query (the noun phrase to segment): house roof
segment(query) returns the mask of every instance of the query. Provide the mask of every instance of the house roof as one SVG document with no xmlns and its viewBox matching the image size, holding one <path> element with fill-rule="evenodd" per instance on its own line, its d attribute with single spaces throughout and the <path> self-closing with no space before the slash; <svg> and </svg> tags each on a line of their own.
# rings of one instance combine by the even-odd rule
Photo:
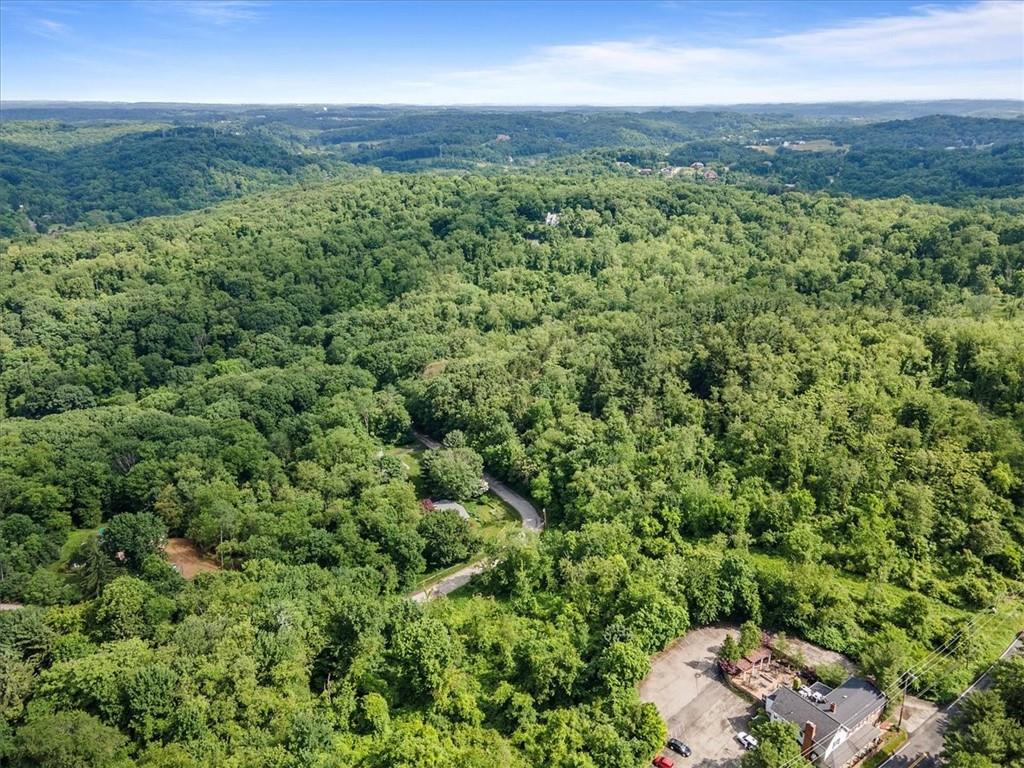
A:
<svg viewBox="0 0 1024 768">
<path fill-rule="evenodd" d="M 827 705 L 817 705 L 791 689 L 786 687 L 780 687 L 768 698 L 772 702 L 771 711 L 777 716 L 795 724 L 802 730 L 806 722 L 814 723 L 815 729 L 814 739 L 816 743 L 827 744 L 840 726 L 840 722 L 834 718 L 827 710 Z"/>
<path fill-rule="evenodd" d="M 851 677 L 838 687 L 824 696 L 827 702 L 836 704 L 836 712 L 831 714 L 840 722 L 849 723 L 851 727 L 855 725 L 878 709 L 884 706 L 886 698 L 878 689 L 862 678 Z"/>
<path fill-rule="evenodd" d="M 816 703 L 787 687 L 780 687 L 768 698 L 772 702 L 771 710 L 775 715 L 795 724 L 802 729 L 805 723 L 810 722 L 815 726 L 815 743 L 826 746 L 840 727 L 852 728 L 884 706 L 887 698 L 872 685 L 862 678 L 851 677 L 834 690 L 817 683 L 810 689 L 823 694 L 824 702 Z M 833 703 L 836 711 L 830 711 Z M 858 735 L 863 728 L 854 732 Z"/>
<path fill-rule="evenodd" d="M 836 747 L 823 762 L 824 768 L 843 768 L 859 754 L 879 739 L 882 732 L 877 726 L 870 724 L 865 724 L 850 734 L 844 742 Z"/>
<path fill-rule="evenodd" d="M 821 681 L 817 681 L 808 686 L 809 690 L 824 696 L 832 692 L 832 688 Z"/>
</svg>

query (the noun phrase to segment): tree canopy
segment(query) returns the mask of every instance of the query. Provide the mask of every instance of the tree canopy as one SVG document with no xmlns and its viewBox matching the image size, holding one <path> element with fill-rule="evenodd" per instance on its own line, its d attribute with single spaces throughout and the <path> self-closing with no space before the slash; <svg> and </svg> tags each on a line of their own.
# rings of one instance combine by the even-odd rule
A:
<svg viewBox="0 0 1024 768">
<path fill-rule="evenodd" d="M 0 614 L 0 742 L 13 765 L 264 766 L 398 765 L 626 768 L 646 764 L 665 736 L 665 724 L 635 692 L 651 654 L 692 627 L 728 620 L 744 626 L 737 654 L 772 627 L 848 654 L 884 686 L 1024 579 L 1024 240 L 1017 201 L 960 208 L 759 189 L 614 172 L 577 173 L 568 165 L 529 173 L 369 175 L 259 193 L 192 213 L 6 241 L 0 273 L 0 600 L 28 604 Z M 424 492 L 464 499 L 477 493 L 483 467 L 543 507 L 548 530 L 482 545 L 457 514 L 423 510 Z M 1019 710 L 1010 669 L 992 693 L 971 704 L 956 760 L 1019 760 L 1011 724 Z M 428 570 L 461 562 L 482 552 L 490 565 L 459 597 L 421 605 L 408 599 Z M 219 570 L 186 580 L 167 567 L 166 537 L 187 537 Z M 960 689 L 981 659 L 965 651 L 966 663 L 929 670 L 911 689 L 943 697 Z M 752 765 L 782 765 L 797 744 L 767 729 Z M 411 425 L 445 442 L 407 467 Z M 983 724 L 977 709 L 1008 725 L 995 736 Z"/>
</svg>

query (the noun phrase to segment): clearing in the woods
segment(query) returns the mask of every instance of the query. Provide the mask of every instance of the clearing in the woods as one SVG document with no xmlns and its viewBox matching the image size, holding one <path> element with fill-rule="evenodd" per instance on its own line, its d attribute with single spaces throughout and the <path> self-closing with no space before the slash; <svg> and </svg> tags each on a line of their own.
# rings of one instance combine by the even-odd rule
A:
<svg viewBox="0 0 1024 768">
<path fill-rule="evenodd" d="M 201 573 L 218 571 L 221 567 L 202 554 L 196 545 L 191 540 L 184 538 L 169 538 L 165 550 L 168 561 L 178 570 L 185 579 L 190 579 Z"/>
</svg>

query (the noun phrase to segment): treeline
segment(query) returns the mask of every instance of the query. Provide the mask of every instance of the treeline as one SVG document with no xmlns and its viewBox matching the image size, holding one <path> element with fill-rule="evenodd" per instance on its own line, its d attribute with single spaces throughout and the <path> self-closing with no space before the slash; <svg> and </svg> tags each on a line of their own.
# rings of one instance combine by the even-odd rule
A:
<svg viewBox="0 0 1024 768">
<path fill-rule="evenodd" d="M 885 149 L 890 150 L 912 150 L 999 146 L 1020 143 L 1024 124 L 1024 117 L 1008 119 L 962 117 L 947 115 L 932 115 L 910 120 L 896 120 L 858 126 L 842 125 L 831 126 L 820 132 L 821 137 L 830 138 L 838 144 L 848 145 L 859 150 Z"/>
<path fill-rule="evenodd" d="M 7 245 L 0 282 L 3 299 L 0 554 L 5 598 L 48 604 L 0 616 L 5 757 L 15 765 L 55 765 L 70 752 L 80 765 L 201 766 L 397 765 L 640 766 L 664 738 L 664 724 L 635 695 L 650 654 L 693 625 L 751 619 L 853 655 L 884 686 L 1023 578 L 1024 245 L 1018 215 L 999 212 L 755 191 L 646 178 L 385 176 L 259 195 L 197 213 Z M 498 565 L 477 581 L 478 594 L 417 607 L 403 597 L 424 569 L 426 544 L 413 489 L 385 448 L 402 440 L 411 421 L 440 437 L 458 431 L 493 471 L 527 490 L 546 511 L 549 531 L 488 554 Z M 190 536 L 230 570 L 185 583 L 168 570 L 152 543 L 167 534 Z M 982 655 L 964 644 L 960 660 L 913 684 L 945 698 L 958 690 Z M 62 538 L 99 527 L 106 532 L 60 568 Z"/>
<path fill-rule="evenodd" d="M 1024 143 L 1021 139 L 1024 123 L 1018 119 L 985 119 L 938 116 L 853 127 L 837 125 L 781 131 L 759 150 L 731 142 L 700 140 L 673 149 L 665 163 L 685 166 L 693 162 L 716 163 L 715 168 L 727 167 L 735 183 L 750 183 L 776 193 L 791 188 L 870 198 L 885 198 L 906 195 L 921 200 L 955 205 L 982 198 L 1020 197 L 1024 191 Z M 832 148 L 811 152 L 796 142 L 832 141 Z"/>
<path fill-rule="evenodd" d="M 522 173 L 542 164 L 553 173 L 615 173 L 611 157 L 647 167 L 711 163 L 731 181 L 777 192 L 790 188 L 874 198 L 906 195 L 923 200 L 955 204 L 979 198 L 1021 196 L 1024 167 L 1021 120 L 938 116 L 865 125 L 846 121 L 720 111 L 563 111 L 354 108 L 186 109 L 187 108 L 81 109 L 85 115 L 119 115 L 133 120 L 84 122 L 36 121 L 7 122 L 0 133 L 0 236 L 29 236 L 72 224 L 96 224 L 185 211 L 272 186 L 353 174 L 352 165 L 391 171 L 479 171 Z M 796 141 L 833 141 L 834 151 L 796 151 Z M 46 111 L 15 109 L 13 115 L 52 114 Z M 753 145 L 768 147 L 770 153 L 749 148 Z M 55 115 L 78 114 L 57 109 Z"/>
<path fill-rule="evenodd" d="M 642 112 L 477 112 L 454 109 L 396 116 L 323 131 L 318 138 L 323 143 L 346 146 L 343 156 L 352 163 L 374 165 L 389 171 L 413 171 L 434 168 L 472 168 L 483 162 L 506 165 L 532 158 L 560 156 L 591 148 L 624 146 L 661 147 L 707 135 L 718 137 L 735 134 L 754 135 L 757 128 L 780 124 L 779 119 L 723 112 L 652 111 Z"/>
<path fill-rule="evenodd" d="M 0 236 L 40 232 L 81 222 L 89 224 L 124 221 L 140 217 L 182 212 L 272 186 L 306 179 L 317 180 L 340 173 L 345 166 L 335 158 L 304 152 L 298 152 L 258 133 L 227 132 L 205 127 L 165 127 L 148 131 L 130 131 L 124 125 L 68 127 L 62 124 L 49 124 L 45 129 L 16 125 L 5 129 L 0 142 Z M 19 137 L 31 142 L 18 144 Z"/>
<path fill-rule="evenodd" d="M 888 198 L 906 195 L 919 200 L 949 204 L 968 203 L 981 198 L 1019 197 L 1022 191 L 1021 180 L 1024 176 L 1024 141 L 987 149 L 959 148 L 947 150 L 899 150 L 895 149 L 853 150 L 835 153 L 817 153 L 781 149 L 767 160 L 762 153 L 744 155 L 731 169 L 764 180 L 766 189 L 777 192 L 787 188 L 822 191 L 868 198 Z"/>
</svg>

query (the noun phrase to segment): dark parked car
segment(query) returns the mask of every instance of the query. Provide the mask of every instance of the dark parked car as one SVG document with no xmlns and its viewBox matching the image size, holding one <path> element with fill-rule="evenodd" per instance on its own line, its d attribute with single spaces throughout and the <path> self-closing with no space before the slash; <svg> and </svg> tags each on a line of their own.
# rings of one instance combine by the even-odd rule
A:
<svg viewBox="0 0 1024 768">
<path fill-rule="evenodd" d="M 669 738 L 666 745 L 668 749 L 669 749 L 684 757 L 689 757 L 693 753 L 690 747 L 676 738 Z"/>
</svg>

